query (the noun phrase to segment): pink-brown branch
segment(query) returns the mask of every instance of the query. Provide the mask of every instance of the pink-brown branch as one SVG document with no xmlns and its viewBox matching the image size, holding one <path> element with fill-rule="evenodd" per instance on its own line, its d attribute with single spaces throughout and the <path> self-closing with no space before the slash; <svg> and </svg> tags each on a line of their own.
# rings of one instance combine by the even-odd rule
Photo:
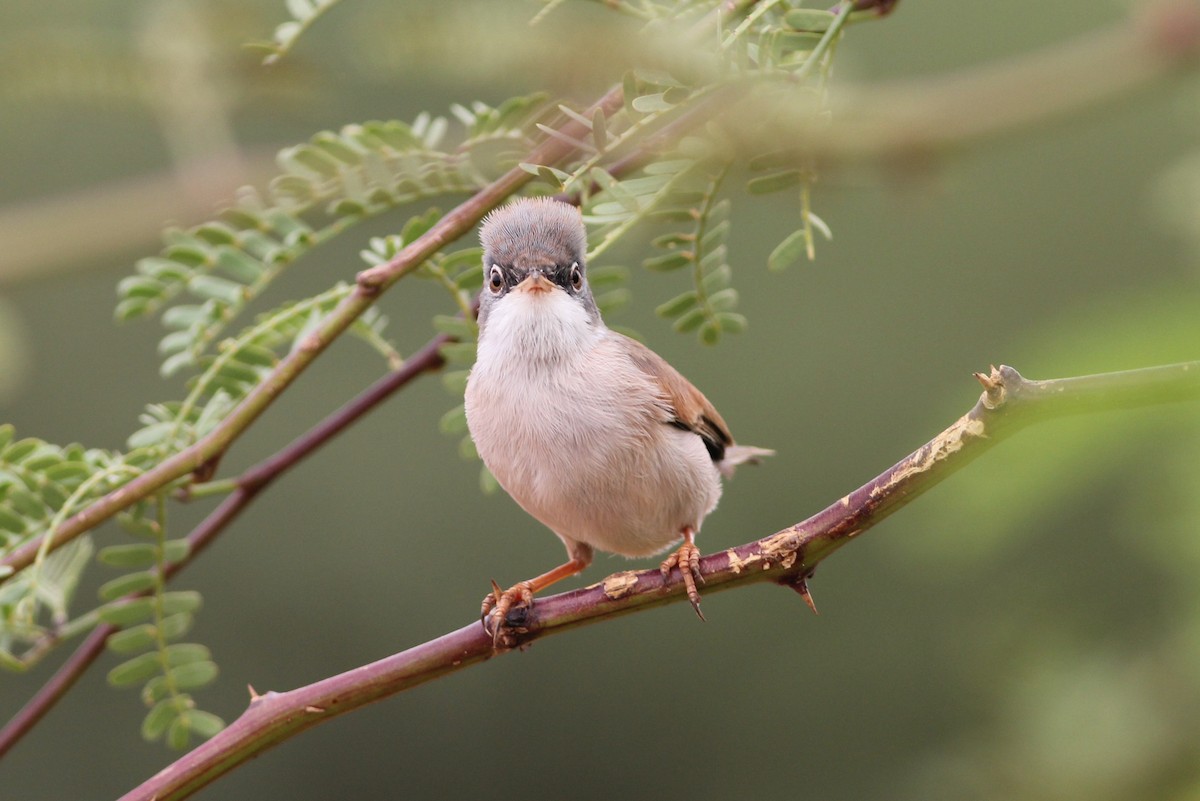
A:
<svg viewBox="0 0 1200 801">
<path fill-rule="evenodd" d="M 819 562 L 846 543 L 937 484 L 1012 433 L 1039 419 L 1105 408 L 1126 408 L 1200 398 L 1200 361 L 1118 373 L 1045 381 L 1029 381 L 1007 366 L 977 376 L 985 390 L 974 407 L 937 436 L 864 485 L 807 519 L 761 539 L 702 558 L 706 594 L 757 582 L 772 581 L 799 591 L 808 601 L 807 580 Z M 475 622 L 414 648 L 295 690 L 254 696 L 248 709 L 225 730 L 124 796 L 123 801 L 183 799 L 257 754 L 299 732 L 364 705 L 498 655 L 490 636 Z M 593 586 L 537 600 L 531 609 L 517 609 L 507 618 L 522 644 L 575 627 L 684 599 L 683 584 L 674 578 L 666 583 L 657 569 L 616 573 Z"/>
</svg>

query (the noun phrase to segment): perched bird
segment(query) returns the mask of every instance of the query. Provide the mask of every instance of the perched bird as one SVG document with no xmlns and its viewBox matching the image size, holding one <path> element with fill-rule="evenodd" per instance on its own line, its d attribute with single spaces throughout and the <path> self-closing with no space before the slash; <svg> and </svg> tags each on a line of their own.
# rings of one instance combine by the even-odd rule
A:
<svg viewBox="0 0 1200 801">
<path fill-rule="evenodd" d="M 658 553 L 682 539 L 680 546 L 660 566 L 666 580 L 677 566 L 694 609 L 700 614 L 696 580 L 701 578 L 695 536 L 722 494 L 721 477 L 731 475 L 735 466 L 773 452 L 735 444 L 722 418 L 705 396 L 657 354 L 638 342 L 606 328 L 590 290 L 585 267 L 586 232 L 578 209 L 551 198 L 520 199 L 490 213 L 482 225 L 484 285 L 480 296 L 478 357 L 467 382 L 465 405 L 469 429 L 480 457 L 499 483 L 522 508 L 554 532 L 566 546 L 568 562 L 502 592 L 496 583 L 481 607 L 484 624 L 499 641 L 506 616 L 514 605 L 531 603 L 533 594 L 588 567 L 596 549 L 635 558 Z"/>
</svg>

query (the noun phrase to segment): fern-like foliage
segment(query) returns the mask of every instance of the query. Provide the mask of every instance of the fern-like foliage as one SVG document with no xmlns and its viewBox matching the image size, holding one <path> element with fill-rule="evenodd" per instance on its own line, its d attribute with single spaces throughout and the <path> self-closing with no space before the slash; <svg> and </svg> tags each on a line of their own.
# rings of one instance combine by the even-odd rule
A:
<svg viewBox="0 0 1200 801">
<path fill-rule="evenodd" d="M 70 609 L 80 578 L 92 558 L 94 548 L 91 536 L 79 537 L 53 553 L 40 554 L 32 565 L 0 585 L 0 666 L 22 672 L 39 662 L 53 644 L 82 633 L 101 621 L 126 628 L 108 640 L 110 649 L 133 657 L 110 671 L 109 681 L 118 687 L 145 682 L 143 697 L 151 708 L 142 731 L 152 740 L 165 735 L 174 747 L 184 747 L 192 734 L 209 737 L 224 725 L 217 717 L 199 710 L 189 692 L 208 684 L 217 674 L 204 646 L 178 642 L 189 629 L 201 597 L 192 591 L 166 592 L 163 576 L 167 566 L 188 556 L 188 541 L 166 539 L 164 502 L 160 497 L 158 517 L 148 517 L 145 503 L 119 515 L 124 528 L 151 541 L 105 547 L 99 554 L 100 561 L 125 571 L 99 588 L 100 605 L 92 613 L 71 619 Z M 0 554 L 35 537 L 47 535 L 72 513 L 152 466 L 159 458 L 152 448 L 136 448 L 124 454 L 72 445 L 61 447 L 34 438 L 16 439 L 12 425 L 0 425 Z M 130 601 L 132 593 L 145 596 Z"/>
<path fill-rule="evenodd" d="M 449 127 L 448 119 L 422 114 L 413 122 L 372 122 L 317 134 L 304 144 L 284 149 L 277 158 L 283 173 L 271 182 L 267 197 L 248 187 L 214 220 L 186 230 L 169 229 L 160 255 L 138 261 L 136 274 L 119 283 L 118 319 L 158 314 L 170 332 L 160 341 L 164 376 L 190 371 L 189 394 L 182 402 L 152 405 L 142 417 L 143 428 L 131 435 L 129 447 L 156 449 L 160 456 L 189 446 L 219 423 L 232 407 L 268 375 L 285 349 L 295 346 L 352 288 L 341 283 L 317 297 L 282 305 L 233 336 L 226 335 L 231 326 L 296 259 L 365 218 L 428 198 L 472 193 L 513 161 L 509 151 L 530 144 L 527 130 L 545 106 L 542 96 L 512 98 L 496 108 L 480 103 L 451 107 L 464 132 L 452 148 L 443 148 Z M 401 358 L 385 338 L 386 318 L 371 309 L 350 328 L 395 366 Z"/>
<path fill-rule="evenodd" d="M 349 125 L 337 132 L 320 132 L 305 144 L 284 149 L 277 158 L 283 173 L 272 181 L 266 198 L 250 187 L 239 192 L 236 202 L 214 220 L 186 230 L 169 229 L 164 236 L 165 246 L 160 255 L 138 261 L 136 274 L 121 281 L 116 316 L 122 320 L 159 313 L 171 332 L 160 342 L 165 376 L 195 367 L 229 326 L 293 261 L 362 219 L 423 198 L 470 193 L 486 183 L 495 171 L 503 168 L 505 151 L 529 142 L 524 129 L 544 106 L 541 96 L 513 98 L 495 109 L 483 104 L 454 108 L 455 115 L 464 122 L 465 136 L 451 151 L 439 149 L 448 129 L 447 119 L 422 114 L 411 124 L 394 121 Z"/>
<path fill-rule="evenodd" d="M 209 738 L 225 726 L 217 715 L 197 709 L 192 693 L 216 680 L 218 669 L 205 645 L 181 641 L 190 629 L 201 598 L 194 592 L 166 592 L 163 577 L 168 566 L 187 557 L 190 543 L 185 539 L 167 539 L 166 498 L 162 493 L 155 498 L 153 516 L 135 515 L 127 527 L 143 541 L 109 546 L 100 551 L 99 561 L 127 572 L 105 583 L 99 590 L 100 599 L 114 604 L 99 611 L 100 619 L 123 627 L 107 639 L 108 648 L 126 659 L 108 672 L 108 682 L 115 687 L 141 686 L 141 700 L 149 708 L 142 725 L 143 738 L 151 741 L 165 737 L 167 744 L 176 750 L 186 748 L 192 735 Z M 134 602 L 119 602 L 128 595 L 145 594 Z"/>
</svg>

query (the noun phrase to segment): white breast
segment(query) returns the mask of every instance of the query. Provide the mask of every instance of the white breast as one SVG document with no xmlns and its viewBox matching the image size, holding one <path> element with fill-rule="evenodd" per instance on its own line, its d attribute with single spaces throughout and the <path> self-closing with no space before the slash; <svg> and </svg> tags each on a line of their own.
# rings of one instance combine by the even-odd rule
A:
<svg viewBox="0 0 1200 801">
<path fill-rule="evenodd" d="M 656 553 L 678 539 L 685 525 L 696 529 L 716 504 L 721 490 L 719 475 L 698 435 L 668 425 L 671 415 L 650 379 L 629 360 L 615 334 L 589 320 L 583 307 L 560 291 L 539 294 L 511 293 L 489 310 L 488 324 L 466 392 L 467 421 L 479 454 L 506 491 L 528 512 L 564 539 L 582 542 L 601 550 L 635 557 Z"/>
</svg>

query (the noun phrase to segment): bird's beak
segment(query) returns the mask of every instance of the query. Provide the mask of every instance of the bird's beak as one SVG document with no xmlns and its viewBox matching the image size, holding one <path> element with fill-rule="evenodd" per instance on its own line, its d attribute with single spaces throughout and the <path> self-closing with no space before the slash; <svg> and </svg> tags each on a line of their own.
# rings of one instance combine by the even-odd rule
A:
<svg viewBox="0 0 1200 801">
<path fill-rule="evenodd" d="M 549 292 L 554 288 L 554 284 L 548 279 L 538 270 L 533 270 L 514 288 L 519 292 L 528 292 L 533 294 L 537 294 Z"/>
</svg>

